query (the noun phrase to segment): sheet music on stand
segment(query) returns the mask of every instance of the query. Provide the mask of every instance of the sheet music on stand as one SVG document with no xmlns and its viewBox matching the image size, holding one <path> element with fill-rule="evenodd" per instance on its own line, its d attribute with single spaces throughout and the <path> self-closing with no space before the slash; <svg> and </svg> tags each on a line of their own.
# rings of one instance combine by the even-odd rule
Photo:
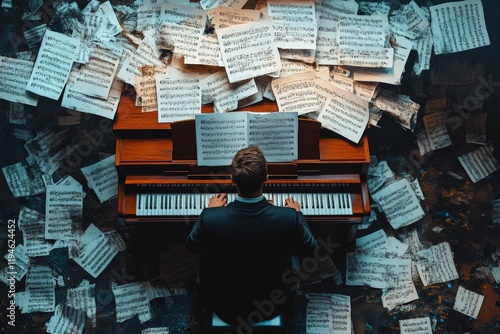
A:
<svg viewBox="0 0 500 334">
<path fill-rule="evenodd" d="M 253 113 L 249 112 L 230 112 L 232 113 L 208 114 L 197 114 L 195 117 L 197 160 L 199 166 L 221 166 L 230 165 L 234 154 L 241 149 L 253 145 L 261 148 L 268 162 L 286 162 L 296 160 L 298 156 L 298 112 Z"/>
</svg>

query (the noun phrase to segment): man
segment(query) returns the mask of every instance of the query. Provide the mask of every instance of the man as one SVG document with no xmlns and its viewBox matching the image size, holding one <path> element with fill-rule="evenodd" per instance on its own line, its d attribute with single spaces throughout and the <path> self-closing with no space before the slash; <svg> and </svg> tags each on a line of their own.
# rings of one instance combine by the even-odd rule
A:
<svg viewBox="0 0 500 334">
<path fill-rule="evenodd" d="M 231 325 L 251 324 L 273 318 L 280 314 L 293 302 L 294 288 L 284 282 L 283 274 L 291 269 L 291 255 L 310 256 L 318 246 L 300 209 L 300 204 L 292 198 L 286 198 L 285 207 L 276 207 L 262 196 L 264 182 L 267 180 L 267 162 L 261 150 L 257 147 L 250 147 L 239 150 L 233 158 L 231 166 L 231 179 L 236 186 L 238 194 L 235 201 L 227 204 L 227 194 L 217 194 L 211 198 L 207 208 L 203 210 L 187 239 L 186 246 L 190 253 L 200 253 L 200 281 L 202 297 L 215 314 Z"/>
</svg>

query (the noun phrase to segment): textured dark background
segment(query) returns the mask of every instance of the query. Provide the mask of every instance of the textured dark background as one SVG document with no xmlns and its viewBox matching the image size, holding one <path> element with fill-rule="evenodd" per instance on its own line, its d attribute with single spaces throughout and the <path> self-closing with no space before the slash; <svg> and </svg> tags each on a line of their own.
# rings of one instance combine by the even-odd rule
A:
<svg viewBox="0 0 500 334">
<path fill-rule="evenodd" d="M 500 34 L 497 21 L 500 10 L 499 1 L 484 0 L 485 15 L 491 42 L 490 46 L 450 55 L 432 56 L 431 71 L 424 71 L 420 78 L 410 73 L 415 54 L 411 53 L 401 86 L 391 88 L 409 96 L 424 107 L 427 100 L 439 97 L 448 98 L 447 127 L 453 142 L 452 146 L 420 157 L 414 133 L 403 129 L 387 116 L 383 116 L 379 128 L 371 127 L 368 131 L 371 154 L 382 160 L 387 160 L 391 168 L 399 175 L 409 174 L 418 179 L 425 196 L 422 206 L 426 214 L 422 220 L 406 228 L 394 231 L 381 214 L 369 229 L 358 231 L 357 237 L 382 228 L 390 235 L 397 236 L 412 228 L 417 228 L 421 240 L 426 246 L 446 241 L 451 244 L 460 280 L 426 287 L 416 283 L 420 299 L 410 303 L 411 307 L 390 312 L 382 307 L 380 290 L 366 287 L 352 287 L 336 284 L 330 279 L 320 284 L 306 287 L 305 291 L 341 293 L 351 296 L 353 329 L 354 333 L 399 333 L 398 320 L 417 317 L 430 317 L 434 324 L 434 333 L 500 333 L 500 307 L 494 305 L 500 301 L 500 287 L 479 269 L 490 266 L 491 256 L 500 246 L 500 225 L 492 223 L 490 201 L 500 198 L 499 171 L 475 184 L 471 182 L 456 156 L 471 151 L 478 146 L 465 143 L 467 118 L 487 112 L 487 138 L 496 148 L 495 155 L 500 162 L 500 70 L 499 66 Z M 154 318 L 142 326 L 136 318 L 116 324 L 114 299 L 111 290 L 111 284 L 148 280 L 158 275 L 158 253 L 183 244 L 191 226 L 181 224 L 174 226 L 149 226 L 137 232 L 139 252 L 121 252 L 98 278 L 94 279 L 69 258 L 65 250 L 55 250 L 47 257 L 32 258 L 32 263 L 50 265 L 56 275 L 64 276 L 66 287 L 57 287 L 57 303 L 65 301 L 66 288 L 76 287 L 84 278 L 96 284 L 97 328 L 86 325 L 84 333 L 139 333 L 142 328 L 168 326 L 171 333 L 199 333 L 201 329 L 201 317 L 193 284 L 188 282 L 187 294 L 152 301 Z M 58 116 L 68 115 L 57 101 L 41 99 L 37 108 L 26 107 L 28 118 L 27 126 L 11 125 L 8 120 L 8 103 L 0 100 L 0 168 L 26 159 L 23 142 L 14 138 L 12 134 L 16 126 L 34 133 L 57 126 Z M 104 231 L 118 229 L 116 222 L 116 199 L 100 204 L 92 190 L 87 188 L 79 168 L 92 164 L 107 154 L 114 154 L 114 136 L 110 134 L 76 165 L 67 166 L 62 174 L 69 173 L 82 183 L 87 194 L 84 203 L 83 229 L 92 223 Z M 32 25 L 47 23 L 58 28 L 49 0 L 44 2 L 43 22 L 26 22 L 21 19 L 27 2 L 15 0 L 13 9 L 0 9 L 0 54 L 7 55 L 12 52 L 27 50 L 21 31 Z M 482 68 L 482 73 L 494 83 L 494 91 L 483 103 L 483 107 L 461 115 L 452 107 L 463 104 L 467 96 L 474 93 L 478 80 L 468 85 L 447 86 L 431 84 L 431 72 L 448 71 L 457 64 L 454 71 Z M 0 178 L 0 236 L 1 254 L 6 254 L 6 220 L 16 219 L 22 205 L 44 212 L 45 195 L 35 196 L 24 199 L 13 199 L 2 174 Z M 458 285 L 486 296 L 479 318 L 475 320 L 452 310 Z M 17 314 L 15 333 L 43 333 L 52 313 Z M 83 131 L 95 129 L 102 121 L 111 127 L 113 123 L 88 114 L 81 114 L 81 124 L 72 126 L 66 139 L 68 143 L 79 143 L 83 137 Z M 305 299 L 300 297 L 292 313 L 292 333 L 305 333 Z M 344 274 L 345 254 L 339 251 L 332 256 L 336 265 Z M 2 306 L 0 310 L 0 332 L 5 333 L 9 330 Z M 0 284 L 0 306 L 8 302 L 5 284 Z M 328 230 L 314 230 L 318 236 L 336 235 L 338 231 L 333 227 Z M 16 285 L 18 291 L 24 291 L 24 279 Z M 438 233 L 431 231 L 436 225 L 443 230 Z M 86 1 L 79 1 L 80 9 L 86 5 Z M 417 127 L 422 127 L 420 111 Z M 459 175 L 462 179 L 451 176 L 449 171 Z M 17 234 L 18 244 L 22 241 L 19 230 Z M 128 241 L 128 234 L 120 230 Z M 416 1 L 420 6 L 427 2 Z M 448 1 L 434 1 L 435 4 Z"/>
</svg>

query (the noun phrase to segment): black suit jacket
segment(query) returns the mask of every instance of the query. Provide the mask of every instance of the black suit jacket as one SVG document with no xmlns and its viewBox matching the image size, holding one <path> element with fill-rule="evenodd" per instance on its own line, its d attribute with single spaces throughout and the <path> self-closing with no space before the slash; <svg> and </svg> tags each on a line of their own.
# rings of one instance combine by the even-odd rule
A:
<svg viewBox="0 0 500 334">
<path fill-rule="evenodd" d="M 311 255 L 318 246 L 302 213 L 292 208 L 278 207 L 268 203 L 266 198 L 256 203 L 244 203 L 237 200 L 223 207 L 208 208 L 203 210 L 187 239 L 186 248 L 190 253 L 201 253 L 200 262 L 200 283 L 203 297 L 216 314 L 228 323 L 236 324 L 239 316 L 246 322 L 251 312 L 259 312 L 263 320 L 270 319 L 282 312 L 287 305 L 293 301 L 294 287 L 284 281 L 283 276 L 290 273 L 292 254 L 303 256 Z M 283 293 L 278 303 L 268 304 L 273 299 L 271 293 Z M 264 310 L 255 304 L 264 305 Z M 253 319 L 260 319 L 254 313 Z"/>
</svg>

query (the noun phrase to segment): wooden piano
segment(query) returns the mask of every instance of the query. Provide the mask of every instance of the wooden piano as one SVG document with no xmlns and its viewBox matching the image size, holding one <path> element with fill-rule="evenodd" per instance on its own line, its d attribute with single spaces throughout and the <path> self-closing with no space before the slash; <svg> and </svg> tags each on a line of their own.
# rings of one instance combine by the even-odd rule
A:
<svg viewBox="0 0 500 334">
<path fill-rule="evenodd" d="M 194 222 L 207 202 L 210 194 L 225 192 L 231 201 L 237 189 L 230 183 L 228 166 L 214 167 L 197 166 L 194 119 L 172 123 L 157 123 L 157 112 L 142 113 L 131 97 L 122 96 L 113 130 L 116 136 L 116 164 L 119 175 L 118 216 L 120 225 L 127 229 L 148 223 Z M 299 117 L 298 160 L 288 163 L 269 163 L 269 179 L 264 186 L 264 193 L 274 200 L 275 205 L 283 205 L 284 197 L 291 195 L 301 203 L 302 209 L 311 227 L 317 224 L 328 226 L 332 224 L 342 224 L 349 226 L 366 221 L 370 213 L 370 204 L 366 181 L 366 174 L 370 156 L 367 137 L 363 136 L 359 144 L 355 144 L 321 127 L 318 121 Z M 276 103 L 263 102 L 239 110 L 272 112 L 277 110 Z M 201 112 L 214 112 L 210 106 L 204 106 Z"/>
</svg>

